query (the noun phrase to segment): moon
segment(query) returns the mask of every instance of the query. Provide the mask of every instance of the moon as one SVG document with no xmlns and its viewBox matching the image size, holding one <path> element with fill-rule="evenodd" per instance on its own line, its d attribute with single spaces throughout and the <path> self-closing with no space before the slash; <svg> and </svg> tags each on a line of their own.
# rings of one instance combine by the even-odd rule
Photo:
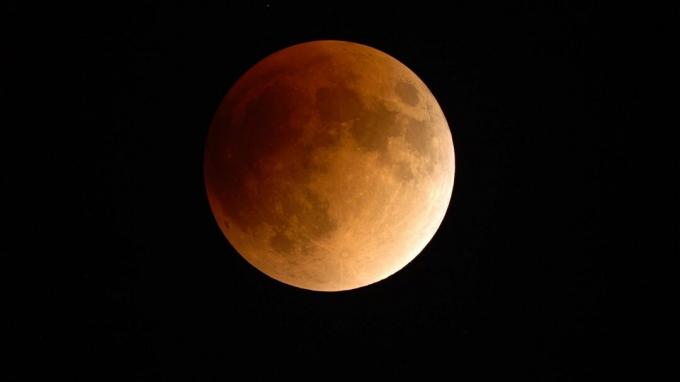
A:
<svg viewBox="0 0 680 382">
<path fill-rule="evenodd" d="M 443 220 L 451 198 L 455 166 L 452 136 L 443 112 L 427 86 L 406 66 L 387 54 L 365 45 L 341 41 L 313 41 L 292 46 L 270 55 L 252 67 L 234 84 L 217 109 L 208 132 L 204 161 L 204 178 L 209 204 L 220 229 L 239 254 L 260 271 L 277 280 L 296 287 L 318 291 L 339 291 L 357 288 L 377 282 L 397 272 L 417 256 L 432 238 Z"/>
</svg>

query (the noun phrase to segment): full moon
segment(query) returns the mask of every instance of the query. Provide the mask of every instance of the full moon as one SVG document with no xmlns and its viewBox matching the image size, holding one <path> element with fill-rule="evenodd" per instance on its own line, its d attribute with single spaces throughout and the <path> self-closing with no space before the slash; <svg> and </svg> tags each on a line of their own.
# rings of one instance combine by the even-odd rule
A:
<svg viewBox="0 0 680 382">
<path fill-rule="evenodd" d="M 289 285 L 317 291 L 336 291 L 353 289 L 375 283 L 397 272 L 417 256 L 432 238 L 444 218 L 452 193 L 455 166 L 452 136 L 443 112 L 427 86 L 406 66 L 391 56 L 368 46 L 342 41 L 315 41 L 292 46 L 270 55 L 249 69 L 233 86 L 218 107 L 208 133 L 204 162 L 204 178 L 210 207 L 223 234 L 243 258 L 266 275 Z"/>
</svg>

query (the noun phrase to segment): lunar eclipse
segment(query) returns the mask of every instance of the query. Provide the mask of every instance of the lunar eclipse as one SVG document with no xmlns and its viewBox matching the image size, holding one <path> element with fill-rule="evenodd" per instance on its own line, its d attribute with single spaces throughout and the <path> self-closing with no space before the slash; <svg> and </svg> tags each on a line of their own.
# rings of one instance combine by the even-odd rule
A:
<svg viewBox="0 0 680 382">
<path fill-rule="evenodd" d="M 249 263 L 272 278 L 293 286 L 318 291 L 336 291 L 353 289 L 374 283 L 395 273 L 416 257 L 433 237 L 448 208 L 454 181 L 454 151 L 451 133 L 445 117 L 434 96 L 417 75 L 396 59 L 371 47 L 344 41 L 316 41 L 292 46 L 270 55 L 252 67 L 235 83 L 219 106 L 209 129 L 204 158 L 204 179 L 210 207 L 221 230 L 232 245 Z"/>
</svg>

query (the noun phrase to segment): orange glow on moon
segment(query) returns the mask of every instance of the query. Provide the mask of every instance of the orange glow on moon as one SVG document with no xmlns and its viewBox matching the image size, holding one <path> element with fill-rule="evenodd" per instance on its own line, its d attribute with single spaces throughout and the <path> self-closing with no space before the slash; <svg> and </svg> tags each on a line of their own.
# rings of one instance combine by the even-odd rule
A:
<svg viewBox="0 0 680 382">
<path fill-rule="evenodd" d="M 272 278 L 293 286 L 320 291 L 348 290 L 377 282 L 395 273 L 419 254 L 434 235 L 448 208 L 454 181 L 454 152 L 451 134 L 442 110 L 425 84 L 403 64 L 385 53 L 360 44 L 337 41 L 316 41 L 293 46 L 272 54 L 248 70 L 230 90 L 220 105 L 211 125 L 206 144 L 204 171 L 208 199 L 217 223 L 228 240 L 249 263 Z"/>
</svg>

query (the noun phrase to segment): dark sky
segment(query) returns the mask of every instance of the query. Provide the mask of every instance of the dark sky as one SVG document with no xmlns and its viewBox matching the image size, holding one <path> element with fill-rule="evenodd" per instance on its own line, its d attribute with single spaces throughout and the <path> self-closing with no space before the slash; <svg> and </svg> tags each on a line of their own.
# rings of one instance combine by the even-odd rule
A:
<svg viewBox="0 0 680 382">
<path fill-rule="evenodd" d="M 254 1 L 244 6 L 168 6 L 165 2 L 129 7 L 59 9 L 67 17 L 30 32 L 40 45 L 15 44 L 19 55 L 30 51 L 34 58 L 24 69 L 37 73 L 49 65 L 50 82 L 16 95 L 46 103 L 45 109 L 25 112 L 54 118 L 32 150 L 42 153 L 40 185 L 27 191 L 34 207 L 58 218 L 48 224 L 25 216 L 21 222 L 35 233 L 33 244 L 53 248 L 37 257 L 47 274 L 55 263 L 68 269 L 62 276 L 65 289 L 46 282 L 32 286 L 51 302 L 35 323 L 47 316 L 60 317 L 66 324 L 51 323 L 49 332 L 34 338 L 40 350 L 49 340 L 70 357 L 64 374 L 91 380 L 226 380 L 242 369 L 258 374 L 304 374 L 320 366 L 333 376 L 363 366 L 395 376 L 407 370 L 439 372 L 452 379 L 523 376 L 530 380 L 582 380 L 602 372 L 604 352 L 612 334 L 605 319 L 611 303 L 612 228 L 603 198 L 615 190 L 607 175 L 615 169 L 609 152 L 620 140 L 607 115 L 628 111 L 608 97 L 621 89 L 610 86 L 626 70 L 613 64 L 612 54 L 621 46 L 612 31 L 613 13 L 558 2 L 553 4 L 460 2 L 444 5 L 379 5 L 317 2 L 313 7 Z M 318 39 L 351 40 L 381 49 L 410 67 L 430 87 L 449 121 L 456 149 L 456 175 L 452 203 L 440 230 L 420 256 L 390 279 L 361 289 L 335 294 L 309 292 L 280 284 L 252 268 L 229 245 L 212 218 L 201 177 L 204 140 L 215 109 L 232 84 L 255 62 L 288 45 Z M 46 111 L 58 100 L 68 104 L 53 116 Z M 21 172 L 25 180 L 37 182 L 30 173 Z M 48 189 L 51 200 L 42 205 Z"/>
</svg>

